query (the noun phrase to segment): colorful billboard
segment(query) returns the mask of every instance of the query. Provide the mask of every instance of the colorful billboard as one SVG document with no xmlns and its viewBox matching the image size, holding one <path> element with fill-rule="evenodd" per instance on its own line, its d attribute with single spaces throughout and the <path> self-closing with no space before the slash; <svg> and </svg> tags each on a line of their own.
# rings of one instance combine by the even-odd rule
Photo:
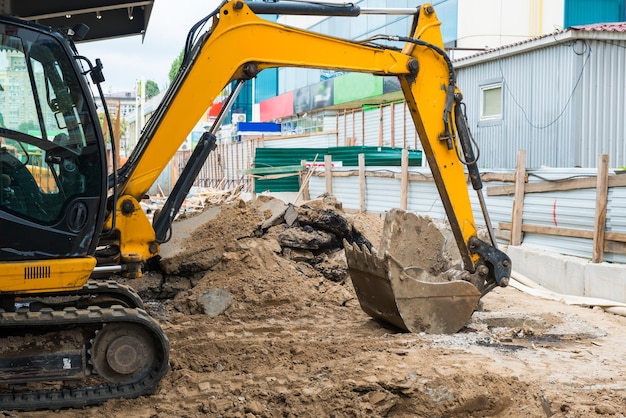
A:
<svg viewBox="0 0 626 418">
<path fill-rule="evenodd" d="M 289 116 L 294 114 L 294 92 L 288 92 L 260 102 L 259 106 L 260 110 L 260 117 L 261 121 L 271 121 L 282 117 Z"/>
</svg>

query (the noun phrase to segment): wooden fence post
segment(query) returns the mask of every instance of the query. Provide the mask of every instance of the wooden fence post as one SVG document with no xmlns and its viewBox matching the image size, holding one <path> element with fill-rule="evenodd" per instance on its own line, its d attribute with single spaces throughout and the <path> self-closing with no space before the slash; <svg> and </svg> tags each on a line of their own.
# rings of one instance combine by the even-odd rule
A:
<svg viewBox="0 0 626 418">
<path fill-rule="evenodd" d="M 359 177 L 359 188 L 360 192 L 359 201 L 359 209 L 361 213 L 366 212 L 366 190 L 365 167 L 365 154 L 361 153 L 358 155 Z"/>
<path fill-rule="evenodd" d="M 599 156 L 598 165 L 596 195 L 596 202 L 594 226 L 593 251 L 592 262 L 599 263 L 603 261 L 604 251 L 605 229 L 608 192 L 608 174 L 609 158 L 608 154 L 602 154 Z"/>
<path fill-rule="evenodd" d="M 361 113 L 361 145 L 364 146 L 365 146 L 365 112 L 364 108 L 362 108 Z"/>
<path fill-rule="evenodd" d="M 381 147 L 383 146 L 383 107 L 381 103 L 379 106 L 379 112 L 378 141 L 378 146 Z"/>
<path fill-rule="evenodd" d="M 391 147 L 395 147 L 395 103 L 392 102 L 390 105 L 390 121 L 391 127 L 390 131 L 391 139 Z"/>
<path fill-rule="evenodd" d="M 324 155 L 325 173 L 326 193 L 333 195 L 332 184 L 332 156 L 330 155 Z"/>
<path fill-rule="evenodd" d="M 407 148 L 407 107 L 406 102 L 404 102 L 403 107 L 403 148 Z"/>
<path fill-rule="evenodd" d="M 401 188 L 400 207 L 402 210 L 406 210 L 408 206 L 408 174 L 409 158 L 407 149 L 402 149 L 401 160 Z"/>
<path fill-rule="evenodd" d="M 348 144 L 346 144 L 347 134 L 347 111 L 345 108 L 343 111 L 344 126 L 344 130 L 343 141 L 344 146 Z M 338 148 L 339 144 L 339 118 L 340 117 L 336 116 L 336 133 L 337 131 L 336 138 L 336 145 Z"/>
<path fill-rule="evenodd" d="M 305 166 L 306 166 L 304 161 L 302 161 L 303 172 L 302 170 L 300 175 L 302 180 L 301 184 L 302 192 L 302 197 L 304 201 L 310 200 L 310 193 L 309 184 L 310 178 L 313 174 L 315 170 L 315 160 L 312 166 L 309 171 L 305 171 Z M 295 203 L 297 202 L 297 198 L 294 202 Z"/>
<path fill-rule="evenodd" d="M 518 150 L 517 157 L 515 179 L 515 183 L 514 200 L 512 214 L 512 221 L 510 245 L 520 245 L 522 241 L 523 205 L 524 205 L 524 193 L 526 174 L 526 154 L 525 150 Z"/>
</svg>

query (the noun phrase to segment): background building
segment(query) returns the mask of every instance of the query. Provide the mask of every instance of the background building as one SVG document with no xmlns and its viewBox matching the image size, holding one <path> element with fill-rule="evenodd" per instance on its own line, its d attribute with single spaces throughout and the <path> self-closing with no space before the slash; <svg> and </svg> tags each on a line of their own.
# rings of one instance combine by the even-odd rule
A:
<svg viewBox="0 0 626 418">
<path fill-rule="evenodd" d="M 130 120 L 136 120 L 136 112 L 138 108 L 137 91 L 130 91 L 126 92 L 115 92 L 105 93 L 103 99 L 98 95 L 94 96 L 97 109 L 100 114 L 104 112 L 102 100 L 106 102 L 111 118 L 115 137 L 118 141 L 119 153 L 122 157 L 126 157 L 132 148 L 136 144 L 135 135 L 131 133 L 131 128 L 135 129 L 134 125 L 129 127 Z M 104 133 L 108 132 L 108 126 L 103 126 Z"/>
<path fill-rule="evenodd" d="M 626 109 L 626 23 L 614 23 L 579 26 L 455 61 L 457 82 L 463 92 L 472 131 L 479 147 L 489 152 L 482 152 L 480 160 L 483 168 L 514 168 L 516 163 L 516 151 L 521 148 L 527 151 L 527 167 L 597 167 L 598 154 L 609 154 L 611 167 L 626 166 L 626 123 L 624 116 Z"/>
<path fill-rule="evenodd" d="M 547 112 L 531 131 L 535 130 L 555 112 L 548 107 L 565 93 L 571 93 L 583 67 L 585 51 L 572 47 L 567 50 L 575 57 L 567 59 L 559 55 L 570 42 L 576 42 L 575 32 L 563 28 L 601 22 L 618 22 L 626 20 L 624 0 L 524 0 L 511 3 L 504 0 L 443 0 L 432 2 L 440 20 L 444 42 L 459 71 L 459 84 L 466 97 L 471 100 L 469 119 L 479 138 L 491 143 L 495 135 L 501 138 L 495 152 L 500 158 L 491 155 L 485 163 L 490 167 L 510 168 L 514 164 L 515 146 L 530 145 L 530 137 L 543 138 L 549 134 L 553 138 L 551 150 L 535 148 L 542 156 L 529 160 L 539 165 L 569 166 L 574 165 L 595 166 L 598 132 L 595 128 L 578 129 L 583 120 L 580 106 L 572 105 L 572 113 L 563 114 L 561 124 L 542 131 L 542 135 L 508 125 L 508 131 L 487 128 L 483 106 L 487 106 L 490 95 L 505 102 L 499 105 L 513 106 L 513 97 L 502 95 L 504 77 L 501 72 L 501 54 L 513 50 L 502 46 L 524 44 L 526 49 L 540 49 L 550 42 L 550 35 L 564 41 L 554 42 L 561 46 L 537 52 L 545 58 L 531 63 L 528 57 L 505 61 L 510 71 L 509 86 L 527 85 L 533 95 L 520 94 L 527 108 L 534 108 L 533 114 Z M 408 143 L 420 148 L 410 124 L 397 120 L 403 110 L 390 108 L 392 104 L 402 100 L 395 78 L 358 74 L 296 68 L 279 68 L 277 78 L 277 96 L 253 102 L 253 120 L 280 122 L 284 136 L 323 133 L 329 126 L 343 132 L 343 138 L 355 138 L 357 144 L 395 146 Z M 332 17 L 324 18 L 281 16 L 279 22 L 293 26 L 305 26 L 312 31 L 352 39 L 363 39 L 376 34 L 409 34 L 412 16 L 378 15 L 363 15 L 357 18 Z M 392 4 L 376 0 L 362 0 L 355 3 L 362 8 L 415 7 L 415 1 L 397 0 Z M 605 106 L 604 119 L 619 120 L 621 116 L 613 113 L 623 108 L 624 98 L 615 93 L 609 96 L 617 106 Z M 491 78 L 472 78 L 470 68 L 482 60 L 491 62 Z M 372 129 L 367 111 L 380 109 L 380 114 L 368 114 L 370 119 L 390 120 L 385 126 L 397 125 L 394 134 Z M 588 34 L 597 32 L 606 40 L 623 40 L 623 26 L 615 26 L 609 30 L 592 29 Z M 605 59 L 615 63 L 624 62 L 618 44 L 609 55 L 592 56 L 592 62 L 601 66 Z M 600 74 L 587 74 L 587 92 L 571 99 L 589 101 Z M 577 140 L 578 145 L 571 145 L 575 133 L 595 131 Z M 624 134 L 624 128 L 606 123 L 602 126 L 614 126 L 610 132 Z M 610 79 L 619 84 L 619 65 L 612 74 Z M 343 118 L 335 112 L 350 108 L 350 115 Z M 621 154 L 613 162 L 626 165 Z M 544 88 L 537 84 L 539 80 L 550 84 Z M 343 145 L 350 141 L 337 140 L 335 145 Z M 531 141 L 536 144 L 544 143 L 544 139 Z M 555 69 L 542 75 L 544 68 Z M 319 146 L 332 146 L 322 140 Z M 568 130 L 561 125 L 568 121 Z M 577 47 L 586 48 L 581 42 Z M 397 137 L 402 130 L 404 137 Z M 360 110 L 354 117 L 354 109 Z"/>
</svg>

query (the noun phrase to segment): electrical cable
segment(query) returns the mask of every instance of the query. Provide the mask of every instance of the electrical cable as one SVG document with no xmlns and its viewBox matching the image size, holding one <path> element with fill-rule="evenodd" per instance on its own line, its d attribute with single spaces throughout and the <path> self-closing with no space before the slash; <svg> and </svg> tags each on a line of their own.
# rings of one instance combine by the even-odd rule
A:
<svg viewBox="0 0 626 418">
<path fill-rule="evenodd" d="M 587 55 L 586 57 L 575 84 L 561 112 L 557 115 L 555 119 L 549 123 L 541 126 L 536 124 L 531 121 L 526 110 L 522 106 L 513 94 L 504 74 L 502 66 L 502 59 L 498 58 L 498 64 L 504 87 L 511 97 L 516 106 L 520 109 L 526 120 L 530 126 L 536 129 L 545 129 L 553 125 L 560 120 L 568 107 L 579 85 L 586 67 L 589 62 L 592 50 L 586 41 L 582 41 L 587 49 L 580 53 L 574 50 L 574 54 L 581 56 L 585 54 Z"/>
</svg>

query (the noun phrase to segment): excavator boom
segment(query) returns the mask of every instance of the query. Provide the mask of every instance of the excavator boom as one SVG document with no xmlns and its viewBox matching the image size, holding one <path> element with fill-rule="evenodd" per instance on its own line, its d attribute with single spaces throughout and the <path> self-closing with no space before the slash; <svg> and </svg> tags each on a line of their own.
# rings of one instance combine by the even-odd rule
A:
<svg viewBox="0 0 626 418">
<path fill-rule="evenodd" d="M 413 33 L 408 37 L 390 37 L 394 40 L 405 39 L 403 50 L 398 50 L 336 38 L 284 26 L 262 19 L 251 10 L 256 7 L 268 14 L 273 5 L 260 2 L 229 1 L 224 3 L 215 15 L 211 31 L 203 35 L 186 53 L 186 59 L 177 77 L 158 109 L 145 128 L 139 143 L 120 172 L 120 201 L 125 196 L 137 200 L 141 199 L 179 148 L 183 132 L 189 132 L 211 103 L 231 81 L 254 78 L 263 69 L 278 67 L 296 67 L 340 70 L 398 77 L 427 159 L 465 264 L 472 271 L 479 256 L 468 249 L 468 242 L 477 232 L 465 178 L 464 166 L 458 156 L 460 151 L 454 119 L 458 97 L 452 65 L 444 51 L 439 22 L 432 6 L 424 5 L 416 9 Z M 121 252 L 153 255 L 148 247 L 154 243 L 144 239 L 146 248 Z M 277 2 L 275 7 L 284 7 L 292 2 Z M 133 225 L 128 227 L 136 233 L 139 228 Z"/>
<path fill-rule="evenodd" d="M 214 97 L 231 81 L 251 79 L 264 69 L 285 66 L 337 70 L 398 77 L 404 95 L 445 210 L 464 265 L 478 287 L 462 280 L 434 283 L 415 283 L 422 290 L 410 291 L 411 297 L 402 298 L 390 272 L 398 270 L 386 264 L 394 257 L 378 260 L 375 256 L 346 244 L 346 251 L 350 273 L 362 306 L 373 317 L 389 322 L 396 322 L 402 329 L 435 332 L 457 332 L 469 318 L 480 297 L 495 285 L 502 285 L 510 273 L 508 257 L 491 246 L 477 239 L 477 231 L 465 176 L 466 165 L 475 188 L 480 189 L 480 177 L 468 138 L 469 134 L 463 115 L 458 111 L 461 95 L 456 87 L 453 67 L 443 48 L 439 21 L 431 5 L 424 5 L 414 10 L 415 16 L 412 33 L 405 37 L 386 39 L 404 42 L 402 50 L 340 39 L 283 26 L 260 18 L 256 13 L 287 13 L 314 14 L 322 10 L 339 15 L 356 15 L 359 11 L 352 6 L 341 8 L 291 2 L 270 3 L 233 1 L 224 3 L 208 35 L 186 52 L 187 58 L 172 90 L 147 128 L 142 140 L 131 157 L 128 169 L 121 177 L 121 194 L 137 199 L 144 194 L 176 151 L 179 143 L 168 140 L 180 130 L 189 131 L 209 104 L 197 96 Z M 404 306 L 421 305 L 421 309 L 410 314 L 394 313 L 379 307 L 395 305 L 398 300 L 405 300 Z M 161 224 L 170 225 L 162 218 L 157 220 L 157 242 L 164 233 Z M 412 281 L 405 281 L 403 287 L 411 286 Z M 465 155 L 465 162 L 459 158 L 460 153 Z M 168 208 L 167 213 L 174 214 L 175 210 Z M 373 302 L 372 295 L 380 295 Z M 381 294 L 389 295 L 382 301 Z"/>
</svg>

